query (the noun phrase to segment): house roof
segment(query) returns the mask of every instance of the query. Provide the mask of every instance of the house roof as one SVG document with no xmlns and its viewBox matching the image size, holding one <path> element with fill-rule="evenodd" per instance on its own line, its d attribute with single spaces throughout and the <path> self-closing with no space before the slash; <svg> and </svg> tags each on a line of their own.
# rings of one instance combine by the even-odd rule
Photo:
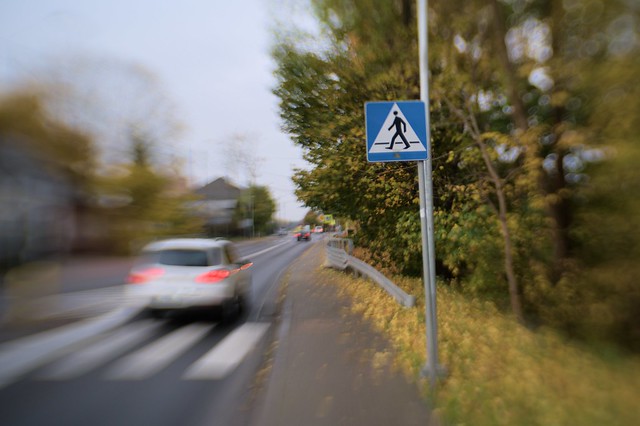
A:
<svg viewBox="0 0 640 426">
<path fill-rule="evenodd" d="M 224 178 L 221 177 L 195 190 L 195 194 L 199 195 L 208 200 L 228 200 L 232 199 L 234 200 L 238 199 L 242 190 L 226 181 Z"/>
</svg>

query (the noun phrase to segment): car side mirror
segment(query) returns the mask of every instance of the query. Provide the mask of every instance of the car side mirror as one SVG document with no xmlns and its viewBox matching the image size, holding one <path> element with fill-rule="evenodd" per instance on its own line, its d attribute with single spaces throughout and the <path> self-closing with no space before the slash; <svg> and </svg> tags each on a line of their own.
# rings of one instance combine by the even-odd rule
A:
<svg viewBox="0 0 640 426">
<path fill-rule="evenodd" d="M 247 259 L 244 259 L 239 262 L 241 264 L 240 268 L 241 270 L 245 270 L 253 266 L 253 263 L 251 261 Z"/>
</svg>

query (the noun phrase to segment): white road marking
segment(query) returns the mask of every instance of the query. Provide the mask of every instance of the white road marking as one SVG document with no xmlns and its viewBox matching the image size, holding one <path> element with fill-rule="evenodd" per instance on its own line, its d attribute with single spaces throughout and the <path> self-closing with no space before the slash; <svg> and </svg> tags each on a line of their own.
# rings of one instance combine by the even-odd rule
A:
<svg viewBox="0 0 640 426">
<path fill-rule="evenodd" d="M 0 388 L 14 382 L 21 376 L 68 352 L 72 347 L 94 339 L 98 335 L 108 330 L 113 329 L 127 322 L 141 310 L 138 309 L 121 309 L 96 318 L 75 323 L 6 343 L 0 345 Z"/>
<path fill-rule="evenodd" d="M 274 246 L 268 248 L 248 255 L 245 257 L 251 259 L 266 253 L 275 249 L 283 245 L 287 244 L 291 242 L 290 240 L 283 242 Z"/>
<path fill-rule="evenodd" d="M 123 306 L 132 305 L 124 290 L 123 284 L 117 286 L 55 294 L 22 301 L 24 309 L 37 320 L 46 320 L 60 318 L 79 318 L 99 315 L 106 313 Z"/>
<path fill-rule="evenodd" d="M 106 372 L 105 378 L 109 380 L 138 380 L 146 378 L 154 374 L 167 366 L 190 348 L 208 333 L 216 325 L 206 324 L 200 324 L 196 323 L 185 326 L 169 334 L 147 346 L 122 359 Z"/>
<path fill-rule="evenodd" d="M 152 334 L 161 327 L 162 323 L 150 321 L 141 321 L 139 322 L 130 324 L 121 329 L 106 335 L 105 338 L 86 348 L 70 355 L 48 366 L 38 377 L 38 379 L 45 380 L 65 380 L 75 378 L 96 368 L 119 356 Z"/>
<path fill-rule="evenodd" d="M 236 329 L 227 336 L 206 354 L 193 364 L 185 373 L 183 378 L 190 380 L 210 380 L 223 378 L 237 367 L 257 344 L 268 329 L 271 324 L 265 323 L 247 323 Z"/>
</svg>

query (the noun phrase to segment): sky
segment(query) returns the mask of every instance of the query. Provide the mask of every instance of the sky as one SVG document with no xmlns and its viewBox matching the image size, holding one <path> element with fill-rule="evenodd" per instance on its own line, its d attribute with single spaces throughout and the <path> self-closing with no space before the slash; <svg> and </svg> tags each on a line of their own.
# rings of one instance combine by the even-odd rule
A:
<svg viewBox="0 0 640 426">
<path fill-rule="evenodd" d="M 250 180 L 246 173 L 228 166 L 225 154 L 235 135 L 244 135 L 249 154 L 257 163 L 257 183 L 268 187 L 278 207 L 277 219 L 302 220 L 307 209 L 296 200 L 291 176 L 295 167 L 306 167 L 301 152 L 281 130 L 277 98 L 270 92 L 276 83 L 273 73 L 275 65 L 270 56 L 273 28 L 291 21 L 311 21 L 302 5 L 294 0 L 90 0 L 0 0 L 0 90 L 7 90 L 50 60 L 53 68 L 70 57 L 101 58 L 141 67 L 153 75 L 166 98 L 174 105 L 174 113 L 183 128 L 172 145 L 173 153 L 184 160 L 183 171 L 191 184 L 199 186 L 224 175 L 242 186 Z"/>
</svg>

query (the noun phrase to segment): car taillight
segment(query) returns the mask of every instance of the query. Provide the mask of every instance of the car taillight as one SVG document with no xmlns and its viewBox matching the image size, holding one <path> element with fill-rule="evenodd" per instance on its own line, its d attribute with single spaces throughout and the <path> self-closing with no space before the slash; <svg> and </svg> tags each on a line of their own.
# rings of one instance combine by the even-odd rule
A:
<svg viewBox="0 0 640 426">
<path fill-rule="evenodd" d="M 130 273 L 128 277 L 128 283 L 133 284 L 141 284 L 163 275 L 165 271 L 161 268 L 150 268 L 141 270 Z"/>
<path fill-rule="evenodd" d="M 220 269 L 209 271 L 200 275 L 194 280 L 199 283 L 214 283 L 223 280 L 231 275 L 231 271 L 224 269 Z"/>
</svg>

